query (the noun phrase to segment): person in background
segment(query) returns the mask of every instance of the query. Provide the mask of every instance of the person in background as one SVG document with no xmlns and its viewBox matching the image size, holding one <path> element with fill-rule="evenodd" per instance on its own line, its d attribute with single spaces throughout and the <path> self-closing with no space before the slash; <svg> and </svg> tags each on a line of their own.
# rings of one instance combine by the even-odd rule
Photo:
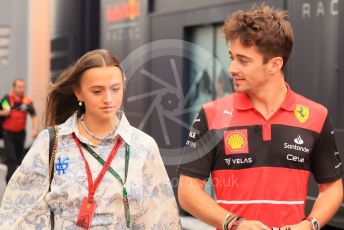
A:
<svg viewBox="0 0 344 230">
<path fill-rule="evenodd" d="M 228 44 L 231 63 L 228 70 L 233 79 L 235 93 L 204 105 L 194 121 L 179 168 L 180 176 L 178 195 L 181 206 L 194 216 L 219 229 L 260 230 L 273 227 L 292 230 L 318 230 L 326 224 L 336 212 L 343 201 L 342 168 L 335 141 L 334 131 L 327 109 L 323 106 L 294 92 L 285 81 L 283 71 L 292 50 L 293 40 L 293 32 L 285 11 L 276 10 L 264 5 L 244 11 L 237 11 L 225 21 L 223 31 Z M 319 194 L 309 215 L 305 216 L 304 212 L 309 175 L 312 174 L 319 186 Z M 210 174 L 215 188 L 216 200 L 207 195 L 203 190 L 205 183 Z"/>
<path fill-rule="evenodd" d="M 21 163 L 25 155 L 24 147 L 25 143 L 26 135 L 26 122 L 28 113 L 31 117 L 32 123 L 32 131 L 31 135 L 33 139 L 37 137 L 37 127 L 38 123 L 36 114 L 34 106 L 32 101 L 25 93 L 25 81 L 19 78 L 13 81 L 13 87 L 11 92 L 4 96 L 0 102 L 0 108 L 1 106 L 0 114 L 3 118 L 2 126 L 4 143 L 4 148 L 5 152 L 4 157 L 4 163 L 6 164 L 7 168 L 6 182 L 8 182 L 14 172 Z"/>
<path fill-rule="evenodd" d="M 138 229 L 181 229 L 175 197 L 155 140 L 148 135 L 130 125 L 125 114 L 121 109 L 125 85 L 125 76 L 118 60 L 108 50 L 95 50 L 87 53 L 63 72 L 52 86 L 47 98 L 46 113 L 46 126 L 56 126 L 57 145 L 55 149 L 54 172 L 51 183 L 49 177 L 49 134 L 47 129 L 42 131 L 27 154 L 22 164 L 14 174 L 7 186 L 0 209 L 0 229 L 70 229 L 125 229 L 129 228 Z"/>
</svg>

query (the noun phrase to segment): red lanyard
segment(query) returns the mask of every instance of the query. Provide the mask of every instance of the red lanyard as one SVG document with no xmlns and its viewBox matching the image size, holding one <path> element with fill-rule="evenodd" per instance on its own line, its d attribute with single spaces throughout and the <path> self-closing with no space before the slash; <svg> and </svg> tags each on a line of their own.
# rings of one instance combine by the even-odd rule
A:
<svg viewBox="0 0 344 230">
<path fill-rule="evenodd" d="M 88 196 L 89 199 L 93 199 L 94 197 L 95 192 L 103 178 L 118 150 L 122 143 L 122 139 L 118 138 L 106 161 L 101 171 L 96 179 L 94 183 L 93 182 L 91 171 L 88 163 L 86 159 L 82 150 L 81 145 L 78 139 L 74 133 L 73 132 L 73 137 L 75 141 L 84 160 L 87 174 L 88 184 L 89 189 Z"/>
</svg>

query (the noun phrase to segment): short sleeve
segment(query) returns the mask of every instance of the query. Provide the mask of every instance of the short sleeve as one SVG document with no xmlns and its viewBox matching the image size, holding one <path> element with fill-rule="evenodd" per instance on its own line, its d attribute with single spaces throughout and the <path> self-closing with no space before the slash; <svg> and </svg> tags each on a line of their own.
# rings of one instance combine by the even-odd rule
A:
<svg viewBox="0 0 344 230">
<path fill-rule="evenodd" d="M 216 134 L 210 130 L 209 130 L 206 116 L 204 108 L 202 108 L 194 120 L 185 146 L 180 164 L 178 167 L 178 172 L 184 175 L 200 179 L 205 179 L 209 178 L 213 163 L 214 159 L 216 142 L 219 140 Z"/>
<path fill-rule="evenodd" d="M 337 149 L 334 130 L 331 122 L 327 114 L 322 130 L 317 139 L 313 150 L 311 154 L 311 169 L 317 183 L 326 183 L 335 181 L 342 177 L 343 172 L 340 158 L 339 153 Z"/>
</svg>

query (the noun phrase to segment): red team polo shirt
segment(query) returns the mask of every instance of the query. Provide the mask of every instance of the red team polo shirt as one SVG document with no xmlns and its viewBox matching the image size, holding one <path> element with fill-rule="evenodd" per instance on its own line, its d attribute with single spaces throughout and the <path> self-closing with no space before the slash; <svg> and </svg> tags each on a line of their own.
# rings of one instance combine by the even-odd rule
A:
<svg viewBox="0 0 344 230">
<path fill-rule="evenodd" d="M 25 131 L 27 114 L 29 114 L 32 116 L 36 115 L 36 112 L 31 99 L 29 97 L 25 96 L 24 96 L 20 98 L 16 98 L 13 93 L 14 92 L 10 92 L 9 94 L 4 97 L 1 101 L 0 105 L 1 109 L 5 108 L 2 108 L 2 104 L 5 100 L 10 105 L 11 109 L 10 115 L 6 117 L 3 124 L 3 129 L 7 131 L 14 132 L 20 132 Z"/>
<path fill-rule="evenodd" d="M 217 202 L 220 206 L 249 220 L 258 220 L 269 226 L 279 227 L 289 224 L 299 223 L 304 217 L 304 212 L 308 181 L 311 172 L 318 183 L 334 182 L 342 176 L 341 164 L 335 141 L 334 130 L 329 118 L 326 108 L 295 93 L 288 87 L 288 91 L 285 100 L 277 112 L 267 120 L 255 109 L 247 95 L 243 93 L 235 93 L 204 105 L 195 119 L 188 138 L 181 163 L 178 169 L 181 174 L 201 179 L 207 179 L 211 175 L 215 190 Z"/>
</svg>

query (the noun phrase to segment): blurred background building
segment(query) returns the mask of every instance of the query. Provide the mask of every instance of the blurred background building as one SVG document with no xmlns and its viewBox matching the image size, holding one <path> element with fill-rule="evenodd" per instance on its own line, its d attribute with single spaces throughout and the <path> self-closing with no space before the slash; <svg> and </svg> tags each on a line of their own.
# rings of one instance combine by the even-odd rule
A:
<svg viewBox="0 0 344 230">
<path fill-rule="evenodd" d="M 44 104 L 48 82 L 55 79 L 60 71 L 86 52 L 96 48 L 105 48 L 111 50 L 121 61 L 127 77 L 127 87 L 124 107 L 131 123 L 153 136 L 158 143 L 173 186 L 176 192 L 177 179 L 176 169 L 192 120 L 202 104 L 232 92 L 231 82 L 227 70 L 230 61 L 227 46 L 221 32 L 222 23 L 234 10 L 250 8 L 254 3 L 260 4 L 264 1 L 236 0 L 108 0 L 6 0 L 0 2 L 0 95 L 9 91 L 15 78 L 22 77 L 28 82 L 27 91 L 35 103 L 40 120 L 43 121 Z M 286 70 L 286 80 L 295 91 L 327 106 L 335 125 L 337 142 L 343 162 L 344 143 L 344 0 L 272 0 L 263 2 L 268 5 L 287 10 L 295 33 L 294 49 Z M 344 203 L 337 215 L 331 222 L 332 226 L 344 228 Z M 308 206 L 312 205 L 317 188 L 311 179 Z M 212 194 L 211 185 L 207 190 Z M 28 146 L 33 141 L 28 139 Z"/>
</svg>

